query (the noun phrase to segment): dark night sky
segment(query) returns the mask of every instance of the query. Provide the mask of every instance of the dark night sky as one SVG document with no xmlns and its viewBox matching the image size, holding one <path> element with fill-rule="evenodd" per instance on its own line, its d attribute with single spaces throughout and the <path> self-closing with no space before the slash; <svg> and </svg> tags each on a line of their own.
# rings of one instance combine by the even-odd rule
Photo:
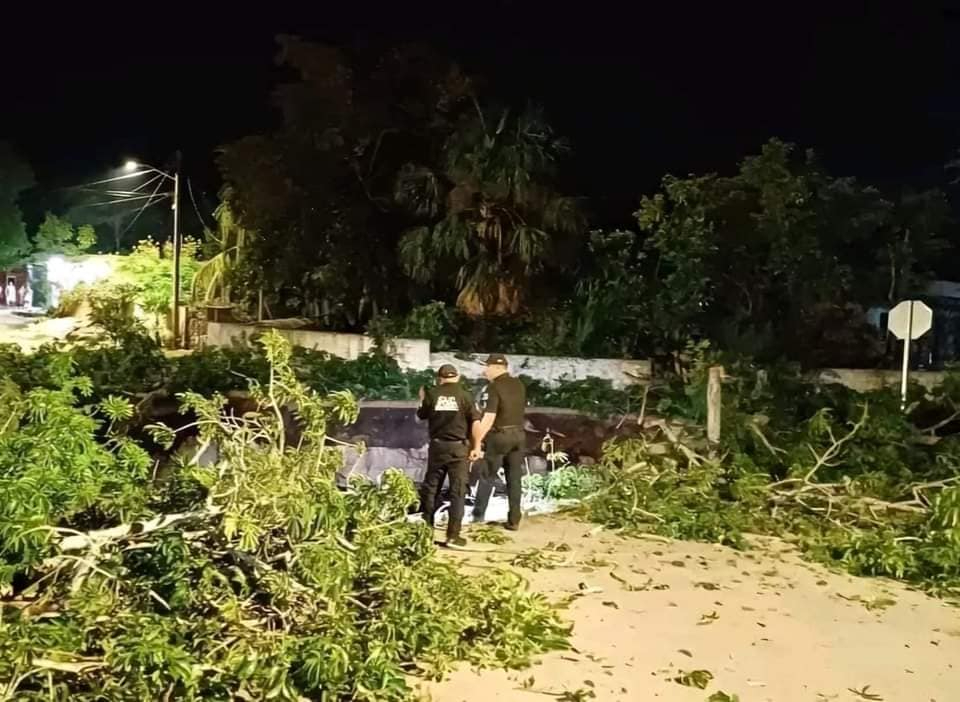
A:
<svg viewBox="0 0 960 702">
<path fill-rule="evenodd" d="M 0 48 L 0 138 L 11 138 L 33 164 L 44 188 L 102 172 L 132 155 L 159 162 L 178 147 L 184 151 L 185 168 L 208 191 L 217 187 L 212 157 L 216 145 L 268 126 L 274 118 L 268 95 L 279 74 L 273 65 L 275 33 L 284 32 L 334 42 L 427 40 L 489 78 L 496 92 L 544 103 L 553 122 L 574 142 L 569 187 L 631 205 L 665 173 L 731 169 L 737 160 L 774 135 L 817 149 L 833 173 L 857 175 L 886 185 L 934 183 L 942 177 L 942 165 L 960 145 L 960 14 L 933 2 L 835 3 L 832 9 L 814 10 L 812 4 L 676 3 L 668 10 L 640 9 L 641 3 L 578 2 L 569 4 L 500 0 L 472 3 L 353 3 L 348 10 L 313 1 L 311 10 L 283 11 L 280 3 L 250 3 L 256 12 L 197 0 L 191 5 L 171 4 L 100 6 L 95 15 L 43 7 L 43 14 L 6 21 Z"/>
</svg>

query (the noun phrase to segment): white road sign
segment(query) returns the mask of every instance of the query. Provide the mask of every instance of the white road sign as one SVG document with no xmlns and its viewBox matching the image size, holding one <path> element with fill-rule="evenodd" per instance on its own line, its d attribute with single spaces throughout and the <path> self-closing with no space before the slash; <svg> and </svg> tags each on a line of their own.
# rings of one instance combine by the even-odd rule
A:
<svg viewBox="0 0 960 702">
<path fill-rule="evenodd" d="M 930 330 L 932 322 L 932 310 L 924 302 L 908 300 L 897 304 L 888 314 L 888 328 L 895 336 L 904 341 L 901 382 L 901 410 L 905 411 L 907 406 L 908 381 L 910 358 L 910 347 L 911 341 L 920 337 Z"/>
<path fill-rule="evenodd" d="M 908 338 L 912 340 L 921 337 L 930 330 L 932 323 L 932 311 L 924 302 L 907 300 L 898 304 L 888 313 L 888 329 L 899 339 L 903 340 Z"/>
</svg>

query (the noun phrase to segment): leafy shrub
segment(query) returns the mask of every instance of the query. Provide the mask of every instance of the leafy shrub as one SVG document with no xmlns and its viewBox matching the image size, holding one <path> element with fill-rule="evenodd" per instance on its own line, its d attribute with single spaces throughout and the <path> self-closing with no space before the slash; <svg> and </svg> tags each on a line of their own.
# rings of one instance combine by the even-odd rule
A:
<svg viewBox="0 0 960 702">
<path fill-rule="evenodd" d="M 549 499 L 578 499 L 595 493 L 601 484 L 596 471 L 591 467 L 586 467 L 567 465 L 545 474 L 537 474 L 524 476 L 524 488 L 537 497 Z"/>
<path fill-rule="evenodd" d="M 571 381 L 563 381 L 556 385 L 549 385 L 544 382 L 521 376 L 527 388 L 528 399 L 531 405 L 574 409 L 594 416 L 605 417 L 639 412 L 642 404 L 644 390 L 642 386 L 636 385 L 623 390 L 615 389 L 609 380 L 597 378 Z"/>
<path fill-rule="evenodd" d="M 160 244 L 148 238 L 137 243 L 130 255 L 121 257 L 117 272 L 136 292 L 136 302 L 146 311 L 154 316 L 157 323 L 162 316 L 169 313 L 172 301 L 173 273 L 173 247 L 170 241 Z M 182 241 L 180 259 L 181 300 L 188 301 L 193 278 L 199 265 L 198 261 L 199 243 L 195 240 L 188 237 Z"/>
<path fill-rule="evenodd" d="M 169 386 L 171 392 L 178 393 L 189 391 L 204 395 L 248 388 L 250 381 L 267 382 L 269 375 L 269 365 L 264 354 L 257 350 L 241 348 L 207 348 L 178 358 L 171 362 L 171 372 Z"/>
<path fill-rule="evenodd" d="M 81 284 L 69 290 L 62 292 L 57 301 L 57 307 L 52 311 L 52 316 L 57 317 L 67 317 L 76 315 L 81 305 L 85 302 L 90 291 L 87 286 Z"/>
<path fill-rule="evenodd" d="M 140 334 L 145 334 L 146 330 L 135 317 L 134 310 L 137 294 L 137 289 L 130 285 L 118 285 L 114 286 L 105 286 L 88 292 L 88 300 L 91 306 L 90 321 L 101 329 L 112 343 L 119 346 L 130 336 Z"/>
<path fill-rule="evenodd" d="M 107 398 L 95 415 L 76 406 L 78 399 L 88 397 L 91 389 L 88 379 L 72 376 L 69 365 L 46 368 L 47 380 L 58 385 L 57 389 L 37 388 L 23 393 L 7 378 L 3 387 L 0 415 L 0 589 L 8 593 L 16 574 L 38 566 L 44 556 L 49 555 L 52 529 L 85 528 L 90 521 L 119 520 L 137 515 L 142 507 L 144 484 L 150 464 L 149 456 L 140 448 L 115 431 L 115 426 L 132 417 L 132 407 L 122 398 Z M 105 446 L 96 439 L 105 430 L 110 440 Z"/>
<path fill-rule="evenodd" d="M 448 306 L 441 302 L 432 302 L 415 308 L 402 317 L 396 317 L 381 315 L 372 319 L 367 325 L 366 332 L 375 338 L 381 346 L 391 338 L 408 338 L 429 339 L 433 351 L 444 351 L 453 349 L 457 344 L 459 333 L 459 328 L 464 322 L 462 315 L 454 308 Z"/>
</svg>

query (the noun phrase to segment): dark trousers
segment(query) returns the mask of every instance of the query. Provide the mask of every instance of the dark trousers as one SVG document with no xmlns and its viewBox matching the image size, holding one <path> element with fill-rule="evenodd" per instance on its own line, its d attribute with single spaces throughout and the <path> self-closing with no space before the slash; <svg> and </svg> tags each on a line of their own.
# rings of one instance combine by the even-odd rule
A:
<svg viewBox="0 0 960 702">
<path fill-rule="evenodd" d="M 509 507 L 508 524 L 512 526 L 518 526 L 521 518 L 521 497 L 522 491 L 523 457 L 526 444 L 525 430 L 521 427 L 488 433 L 485 448 L 485 466 L 481 466 L 476 497 L 472 513 L 475 520 L 483 520 L 489 500 L 493 493 L 497 472 L 501 466 L 505 465 L 506 480 Z"/>
<path fill-rule="evenodd" d="M 428 465 L 421 491 L 421 506 L 425 522 L 433 527 L 435 514 L 440 505 L 440 494 L 445 478 L 449 478 L 449 501 L 447 531 L 447 540 L 457 538 L 460 533 L 464 511 L 464 505 L 468 481 L 468 450 L 465 442 L 449 442 L 431 441 L 428 452 Z"/>
</svg>

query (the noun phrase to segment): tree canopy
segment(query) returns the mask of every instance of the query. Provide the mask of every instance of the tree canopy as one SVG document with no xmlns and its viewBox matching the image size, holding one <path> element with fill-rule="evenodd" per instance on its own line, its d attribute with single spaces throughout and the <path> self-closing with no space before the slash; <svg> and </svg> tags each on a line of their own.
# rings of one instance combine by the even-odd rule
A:
<svg viewBox="0 0 960 702">
<path fill-rule="evenodd" d="M 392 50 L 374 59 L 290 37 L 281 37 L 280 63 L 292 70 L 297 79 L 279 87 L 274 96 L 282 115 L 282 125 L 272 133 L 246 137 L 223 147 L 218 160 L 227 186 L 226 196 L 238 222 L 249 234 L 247 265 L 241 276 L 250 291 L 262 286 L 270 299 L 281 303 L 290 312 L 318 316 L 352 326 L 392 304 L 405 285 L 396 262 L 396 245 L 403 226 L 392 200 L 393 183 L 400 166 L 418 154 L 430 151 L 445 132 L 452 113 L 469 90 L 469 82 L 456 65 L 416 45 Z"/>
<path fill-rule="evenodd" d="M 34 247 L 37 253 L 77 254 L 89 250 L 96 242 L 96 234 L 93 226 L 89 224 L 83 224 L 76 228 L 68 219 L 47 212 L 44 220 L 39 227 L 34 242 Z"/>
<path fill-rule="evenodd" d="M 406 272 L 420 283 L 454 281 L 458 307 L 470 314 L 517 314 L 535 276 L 550 267 L 546 263 L 554 252 L 554 240 L 560 236 L 578 237 L 587 227 L 576 198 L 560 196 L 549 187 L 559 158 L 567 149 L 566 143 L 556 135 L 539 110 L 530 106 L 514 115 L 509 108 L 485 111 L 476 103 L 476 110 L 465 115 L 445 142 L 438 169 L 426 165 L 406 164 L 398 176 L 394 198 L 423 222 L 407 231 L 400 243 L 399 256 Z"/>
<path fill-rule="evenodd" d="M 834 357 L 841 349 L 824 347 L 830 340 L 816 336 L 826 317 L 833 317 L 853 335 L 865 325 L 864 307 L 892 302 L 921 290 L 947 245 L 944 231 L 949 213 L 943 193 L 936 191 L 888 196 L 851 178 L 836 178 L 825 172 L 812 152 L 798 153 L 792 145 L 773 139 L 758 154 L 743 160 L 735 176 L 665 177 L 661 192 L 643 199 L 636 215 L 641 232 L 647 235 L 649 302 L 643 315 L 649 322 L 652 341 L 662 350 L 676 350 L 693 337 L 714 338 L 724 347 L 762 356 L 792 355 L 806 347 Z"/>
<path fill-rule="evenodd" d="M 18 201 L 22 194 L 34 185 L 34 174 L 29 164 L 17 155 L 10 143 L 0 141 L 0 269 L 20 264 L 30 252 L 30 246 L 22 213 Z"/>
</svg>

